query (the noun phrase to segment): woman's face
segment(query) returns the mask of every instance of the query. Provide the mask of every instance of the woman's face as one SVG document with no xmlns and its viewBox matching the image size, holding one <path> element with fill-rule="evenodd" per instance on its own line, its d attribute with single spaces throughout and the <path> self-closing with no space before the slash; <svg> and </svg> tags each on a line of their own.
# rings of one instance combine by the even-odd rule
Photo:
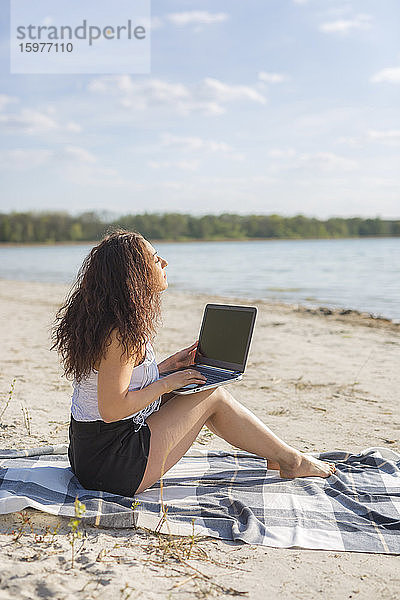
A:
<svg viewBox="0 0 400 600">
<path fill-rule="evenodd" d="M 156 271 L 156 275 L 159 286 L 159 291 L 164 291 L 168 286 L 167 275 L 165 269 L 167 267 L 168 263 L 164 258 L 159 255 L 150 242 L 144 240 L 147 248 L 150 254 L 150 259 L 154 264 Z"/>
</svg>

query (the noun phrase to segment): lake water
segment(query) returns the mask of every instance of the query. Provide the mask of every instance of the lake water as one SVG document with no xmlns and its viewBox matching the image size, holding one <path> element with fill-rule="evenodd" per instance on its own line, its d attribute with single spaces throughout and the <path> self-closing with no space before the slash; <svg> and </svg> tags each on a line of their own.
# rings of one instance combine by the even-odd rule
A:
<svg viewBox="0 0 400 600">
<path fill-rule="evenodd" d="M 169 285 L 171 289 L 239 297 L 245 299 L 262 299 L 314 306 L 318 305 L 356 309 L 400 321 L 400 238 L 362 239 L 249 241 L 245 242 L 213 242 L 159 243 L 154 245 L 169 262 L 167 269 Z M 78 269 L 92 245 L 0 247 L 0 278 L 31 281 L 72 283 Z"/>
</svg>

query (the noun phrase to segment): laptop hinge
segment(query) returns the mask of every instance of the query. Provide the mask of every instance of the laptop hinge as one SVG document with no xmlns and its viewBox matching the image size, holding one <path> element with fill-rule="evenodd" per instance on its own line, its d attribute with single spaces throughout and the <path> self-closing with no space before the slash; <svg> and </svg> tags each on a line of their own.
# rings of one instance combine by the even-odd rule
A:
<svg viewBox="0 0 400 600">
<path fill-rule="evenodd" d="M 230 374 L 234 374 L 241 373 L 240 371 L 231 370 L 220 368 L 222 367 L 217 367 L 200 363 L 196 363 L 194 366 L 194 367 L 198 366 L 201 367 L 208 369 L 219 371 L 222 371 Z"/>
</svg>

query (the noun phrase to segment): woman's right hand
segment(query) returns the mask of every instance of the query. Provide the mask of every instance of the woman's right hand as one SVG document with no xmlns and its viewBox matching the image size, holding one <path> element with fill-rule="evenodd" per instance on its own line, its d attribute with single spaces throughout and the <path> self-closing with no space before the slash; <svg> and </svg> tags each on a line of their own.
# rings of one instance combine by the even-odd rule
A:
<svg viewBox="0 0 400 600">
<path fill-rule="evenodd" d="M 187 368 L 187 369 L 175 372 L 171 374 L 164 377 L 164 381 L 167 382 L 168 387 L 168 391 L 172 391 L 179 388 L 183 387 L 189 384 L 204 385 L 207 379 L 198 371 L 194 368 Z"/>
</svg>

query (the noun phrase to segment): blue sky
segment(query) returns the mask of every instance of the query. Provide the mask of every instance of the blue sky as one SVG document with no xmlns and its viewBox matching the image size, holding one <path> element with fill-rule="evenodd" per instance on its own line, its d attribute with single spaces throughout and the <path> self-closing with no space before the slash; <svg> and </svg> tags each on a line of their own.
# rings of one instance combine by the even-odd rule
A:
<svg viewBox="0 0 400 600">
<path fill-rule="evenodd" d="M 400 3 L 396 0 L 245 0 L 179 1 L 152 1 L 151 73 L 147 75 L 12 75 L 9 68 L 7 3 L 2 3 L 0 38 L 0 142 L 1 210 L 66 210 L 76 213 L 86 210 L 110 211 L 117 214 L 173 211 L 197 214 L 226 212 L 318 216 L 365 216 L 400 218 Z"/>
</svg>

